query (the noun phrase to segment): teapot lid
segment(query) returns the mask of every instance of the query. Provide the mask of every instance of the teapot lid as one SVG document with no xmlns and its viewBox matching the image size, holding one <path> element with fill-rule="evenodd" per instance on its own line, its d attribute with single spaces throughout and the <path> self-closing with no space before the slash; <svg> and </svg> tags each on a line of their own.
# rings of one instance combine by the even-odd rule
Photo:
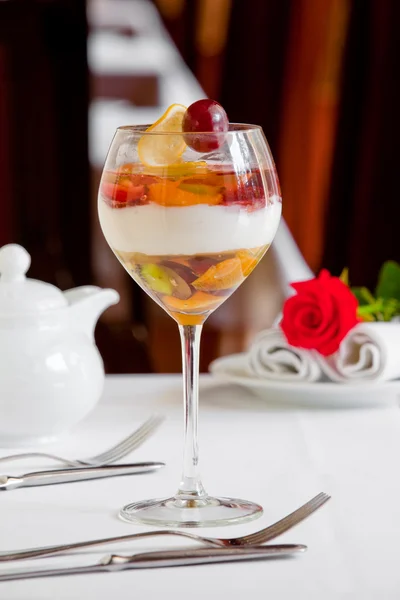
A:
<svg viewBox="0 0 400 600">
<path fill-rule="evenodd" d="M 21 246 L 17 244 L 9 244 L 0 248 L 0 318 L 12 315 L 39 313 L 41 314 L 49 310 L 64 308 L 68 303 L 63 293 L 56 287 L 47 283 L 25 277 L 31 263 L 31 258 L 28 252 Z"/>
</svg>

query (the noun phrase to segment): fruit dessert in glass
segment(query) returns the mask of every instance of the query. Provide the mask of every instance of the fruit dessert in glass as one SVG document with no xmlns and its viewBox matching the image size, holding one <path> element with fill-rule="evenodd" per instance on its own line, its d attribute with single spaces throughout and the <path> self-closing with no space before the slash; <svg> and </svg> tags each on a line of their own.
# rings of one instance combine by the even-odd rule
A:
<svg viewBox="0 0 400 600">
<path fill-rule="evenodd" d="M 254 269 L 271 244 L 280 221 L 281 203 L 279 184 L 272 158 L 261 129 L 255 125 L 229 124 L 223 107 L 211 100 L 200 100 L 187 109 L 180 105 L 172 105 L 153 126 L 127 126 L 118 128 L 111 145 L 100 184 L 98 206 L 100 223 L 106 240 L 121 263 L 137 283 L 177 321 L 182 340 L 185 416 L 185 435 L 183 475 L 177 494 L 170 498 L 132 503 L 121 511 L 123 519 L 154 524 L 193 526 L 229 523 L 253 518 L 261 513 L 261 506 L 246 501 L 211 497 L 206 494 L 199 477 L 197 448 L 198 358 L 201 327 L 207 316 L 225 301 Z"/>
</svg>

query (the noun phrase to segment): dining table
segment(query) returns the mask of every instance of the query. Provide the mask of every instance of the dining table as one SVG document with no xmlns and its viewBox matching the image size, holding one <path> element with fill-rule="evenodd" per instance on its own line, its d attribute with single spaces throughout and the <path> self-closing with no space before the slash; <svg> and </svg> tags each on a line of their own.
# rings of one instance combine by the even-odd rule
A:
<svg viewBox="0 0 400 600">
<path fill-rule="evenodd" d="M 297 600 L 377 599 L 396 600 L 400 597 L 399 553 L 396 545 L 400 535 L 400 412 L 397 403 L 370 408 L 335 408 L 272 404 L 244 387 L 226 384 L 211 374 L 201 374 L 200 379 L 200 406 L 199 429 L 200 465 L 205 487 L 211 494 L 243 498 L 257 502 L 264 507 L 263 516 L 251 522 L 228 526 L 187 530 L 203 535 L 231 537 L 253 532 L 280 519 L 320 492 L 327 492 L 332 498 L 313 515 L 279 537 L 275 542 L 306 544 L 307 552 L 292 557 L 231 563 L 148 569 L 0 582 L 0 599 L 5 600 L 41 600 L 133 598 L 203 600 L 207 598 Z M 183 417 L 182 382 L 179 374 L 107 375 L 103 394 L 95 409 L 70 432 L 57 440 L 35 449 L 78 458 L 96 454 L 130 433 L 152 414 L 164 415 L 165 419 L 154 435 L 122 462 L 163 461 L 167 466 L 153 473 L 12 490 L 0 494 L 0 552 L 121 535 L 155 529 L 144 525 L 126 523 L 117 516 L 123 505 L 136 500 L 173 495 L 179 485 L 183 443 Z M 94 564 L 109 554 L 129 554 L 169 548 L 198 547 L 195 542 L 166 537 L 145 539 L 105 546 L 74 554 L 0 564 L 0 572 Z M 54 466 L 47 460 L 35 458 L 20 463 L 0 464 L 0 474 L 17 474 Z M 0 457 L 10 453 L 10 448 L 0 448 Z"/>
</svg>

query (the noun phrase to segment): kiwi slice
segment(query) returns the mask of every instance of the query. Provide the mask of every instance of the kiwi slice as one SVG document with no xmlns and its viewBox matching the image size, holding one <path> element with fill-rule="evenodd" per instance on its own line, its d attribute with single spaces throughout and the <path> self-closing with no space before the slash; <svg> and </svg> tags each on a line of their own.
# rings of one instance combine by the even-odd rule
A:
<svg viewBox="0 0 400 600">
<path fill-rule="evenodd" d="M 156 264 L 152 263 L 145 264 L 141 266 L 141 275 L 152 291 L 159 293 L 169 295 L 173 294 L 174 287 L 170 279 L 170 275 L 166 271 L 166 269 Z"/>
</svg>

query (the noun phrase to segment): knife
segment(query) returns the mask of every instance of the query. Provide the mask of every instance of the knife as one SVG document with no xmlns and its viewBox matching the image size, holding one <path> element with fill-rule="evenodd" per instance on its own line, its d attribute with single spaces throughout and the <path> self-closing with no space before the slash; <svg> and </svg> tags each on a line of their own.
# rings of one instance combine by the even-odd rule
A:
<svg viewBox="0 0 400 600">
<path fill-rule="evenodd" d="M 159 462 L 145 462 L 139 463 L 113 465 L 109 465 L 98 467 L 83 467 L 42 471 L 28 473 L 20 476 L 0 476 L 0 491 L 5 491 L 15 489 L 21 487 L 29 487 L 90 480 L 107 477 L 145 473 L 157 470 L 165 466 L 165 463 Z"/>
<path fill-rule="evenodd" d="M 86 566 L 24 571 L 16 571 L 0 574 L 0 581 L 70 575 L 91 573 L 112 572 L 131 569 L 166 567 L 194 565 L 260 559 L 285 557 L 307 551 L 307 546 L 295 544 L 275 545 L 229 548 L 209 548 L 147 552 L 129 556 L 111 555 L 106 556 L 97 564 Z"/>
</svg>

